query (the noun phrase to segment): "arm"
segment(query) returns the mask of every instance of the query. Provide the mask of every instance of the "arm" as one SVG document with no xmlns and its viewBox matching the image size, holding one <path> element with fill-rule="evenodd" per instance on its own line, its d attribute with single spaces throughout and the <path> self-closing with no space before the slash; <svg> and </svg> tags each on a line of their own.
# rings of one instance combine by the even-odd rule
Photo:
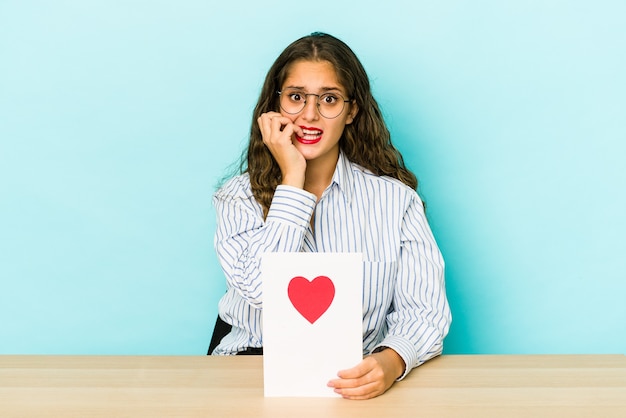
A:
<svg viewBox="0 0 626 418">
<path fill-rule="evenodd" d="M 404 378 L 412 368 L 441 353 L 443 339 L 447 333 L 451 317 L 445 293 L 443 272 L 444 264 L 425 217 L 421 202 L 416 194 L 403 216 L 401 231 L 401 245 L 398 263 L 398 274 L 393 296 L 393 311 L 387 315 L 388 332 L 384 340 L 360 363 L 356 367 L 338 372 L 338 378 L 330 381 L 329 386 L 334 387 L 336 392 L 349 399 L 367 399 L 380 395 L 392 386 L 395 381 Z"/>
<path fill-rule="evenodd" d="M 378 346 L 393 348 L 403 359 L 406 365 L 406 369 L 400 379 L 404 378 L 409 371 L 441 353 L 443 346 L 443 340 L 447 334 L 451 320 L 450 310 L 445 292 L 444 271 L 444 262 L 425 217 L 421 201 L 416 197 L 409 206 L 403 219 L 402 236 L 397 282 L 394 290 L 393 311 L 387 316 L 388 334 Z"/>
<path fill-rule="evenodd" d="M 213 200 L 217 215 L 217 228 L 215 238 L 215 249 L 229 285 L 234 288 L 252 305 L 260 308 L 262 304 L 260 269 L 260 259 L 264 252 L 296 252 L 300 251 L 316 200 L 315 196 L 301 189 L 283 185 L 277 187 L 267 218 L 263 220 L 262 210 L 248 189 L 250 185 L 240 177 L 227 184 L 217 192 Z"/>
<path fill-rule="evenodd" d="M 234 288 L 254 307 L 261 308 L 262 302 L 260 272 L 260 257 L 267 252 L 297 252 L 301 250 L 304 237 L 312 215 L 316 201 L 315 196 L 303 190 L 306 161 L 292 143 L 292 134 L 296 132 L 302 135 L 301 129 L 277 112 L 269 112 L 260 116 L 257 121 L 265 144 L 281 169 L 283 183 L 277 187 L 265 221 L 261 208 L 252 195 L 249 182 L 244 177 L 240 177 L 230 182 L 216 193 L 214 200 L 218 221 L 215 242 L 216 251 L 229 285 Z"/>
</svg>

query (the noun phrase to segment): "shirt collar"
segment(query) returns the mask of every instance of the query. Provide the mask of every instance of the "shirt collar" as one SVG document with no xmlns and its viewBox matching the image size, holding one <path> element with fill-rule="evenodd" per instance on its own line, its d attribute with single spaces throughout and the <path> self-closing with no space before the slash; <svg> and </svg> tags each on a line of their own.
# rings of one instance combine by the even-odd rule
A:
<svg viewBox="0 0 626 418">
<path fill-rule="evenodd" d="M 342 151 L 340 151 L 335 171 L 332 179 L 331 184 L 335 184 L 344 195 L 347 203 L 351 203 L 354 187 L 354 176 L 351 163 Z"/>
</svg>

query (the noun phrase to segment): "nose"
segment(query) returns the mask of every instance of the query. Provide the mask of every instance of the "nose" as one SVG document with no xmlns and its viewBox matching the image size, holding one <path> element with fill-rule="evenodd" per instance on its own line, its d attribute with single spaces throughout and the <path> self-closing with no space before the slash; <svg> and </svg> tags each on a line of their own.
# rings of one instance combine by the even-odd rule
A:
<svg viewBox="0 0 626 418">
<path fill-rule="evenodd" d="M 308 120 L 315 120 L 319 119 L 318 99 L 317 95 L 310 94 L 312 95 L 307 95 L 307 99 L 301 115 L 303 119 Z"/>
</svg>

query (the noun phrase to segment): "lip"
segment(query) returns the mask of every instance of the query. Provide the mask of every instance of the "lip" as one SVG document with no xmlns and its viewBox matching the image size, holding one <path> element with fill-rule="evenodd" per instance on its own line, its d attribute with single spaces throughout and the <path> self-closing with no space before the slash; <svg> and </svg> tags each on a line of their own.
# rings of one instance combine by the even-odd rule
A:
<svg viewBox="0 0 626 418">
<path fill-rule="evenodd" d="M 295 135 L 296 140 L 301 143 L 307 145 L 316 144 L 322 139 L 323 135 L 323 130 L 315 127 L 300 126 L 304 134 L 303 138 L 296 134 Z"/>
</svg>

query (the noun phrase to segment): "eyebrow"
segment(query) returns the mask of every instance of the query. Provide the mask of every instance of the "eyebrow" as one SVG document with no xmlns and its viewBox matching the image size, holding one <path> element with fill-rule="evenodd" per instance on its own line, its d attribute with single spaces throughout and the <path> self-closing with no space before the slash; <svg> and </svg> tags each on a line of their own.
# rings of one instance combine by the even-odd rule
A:
<svg viewBox="0 0 626 418">
<path fill-rule="evenodd" d="M 322 92 L 336 91 L 342 94 L 347 94 L 343 92 L 343 90 L 339 87 L 321 87 L 320 90 Z M 304 91 L 307 90 L 302 86 L 294 86 L 290 85 L 284 87 L 283 90 L 286 89 L 292 89 Z"/>
</svg>

